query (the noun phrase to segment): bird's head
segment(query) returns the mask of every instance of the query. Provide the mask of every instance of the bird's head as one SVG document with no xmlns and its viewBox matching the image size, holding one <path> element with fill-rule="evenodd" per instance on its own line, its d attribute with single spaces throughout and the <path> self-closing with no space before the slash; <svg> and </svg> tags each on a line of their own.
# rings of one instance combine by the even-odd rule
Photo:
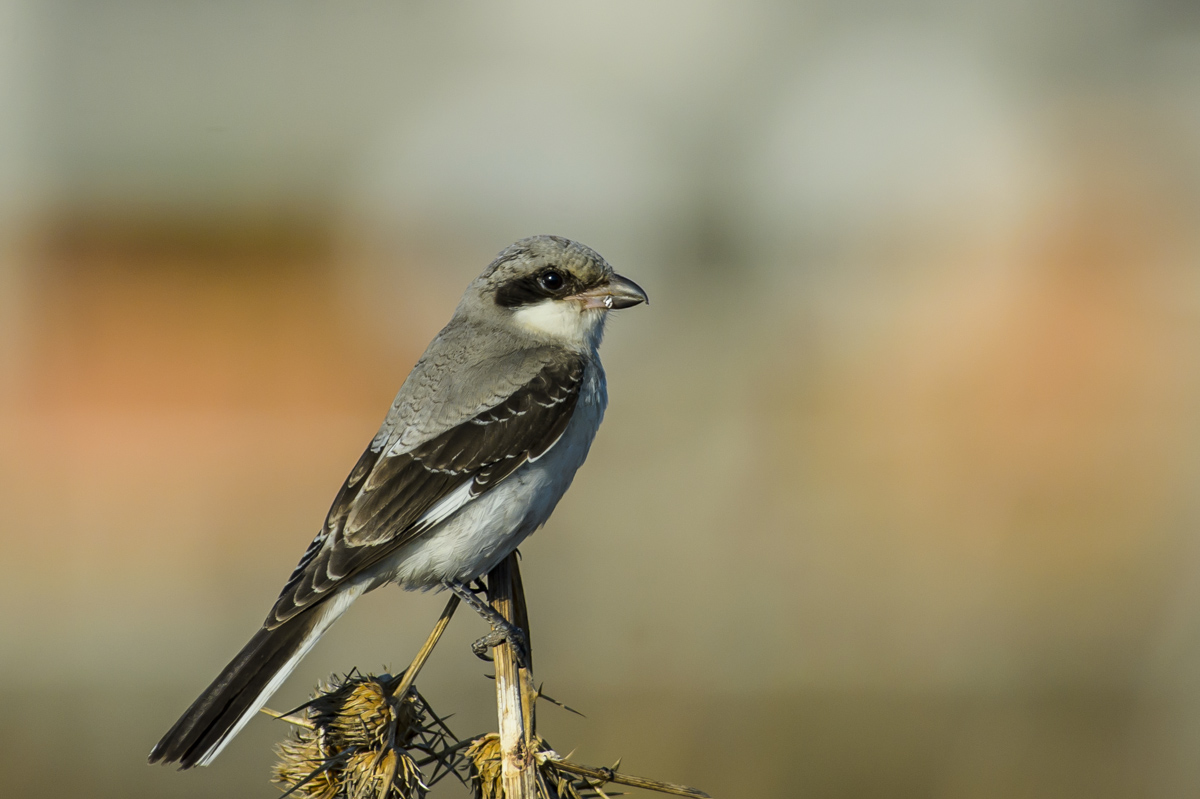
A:
<svg viewBox="0 0 1200 799">
<path fill-rule="evenodd" d="M 607 312 L 625 308 L 649 301 L 646 293 L 634 282 L 617 274 L 598 253 L 579 243 L 558 236 L 535 236 L 518 241 L 504 250 L 471 285 L 464 296 L 460 310 L 494 319 L 517 335 L 531 337 L 544 342 L 579 349 L 595 347 L 599 342 Z"/>
</svg>

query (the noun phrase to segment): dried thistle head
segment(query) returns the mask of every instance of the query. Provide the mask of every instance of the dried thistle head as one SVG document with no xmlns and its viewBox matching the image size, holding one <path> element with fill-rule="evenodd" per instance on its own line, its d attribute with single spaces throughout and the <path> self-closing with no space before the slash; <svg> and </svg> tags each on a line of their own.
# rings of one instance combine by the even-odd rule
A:
<svg viewBox="0 0 1200 799">
<path fill-rule="evenodd" d="M 464 754 L 468 764 L 469 775 L 475 799 L 503 799 L 504 794 L 501 780 L 502 760 L 500 739 L 498 733 L 488 733 L 476 739 L 467 749 Z"/>
<path fill-rule="evenodd" d="M 360 750 L 351 755 L 344 770 L 345 797 L 376 797 L 385 796 L 391 799 L 407 799 L 411 797 L 424 797 L 429 789 L 424 780 L 422 773 L 409 753 L 400 749 L 393 749 L 380 751 Z"/>
<path fill-rule="evenodd" d="M 354 676 L 318 695 L 309 705 L 309 715 L 317 727 L 325 732 L 330 746 L 342 749 L 353 747 L 381 747 L 390 744 L 405 747 L 420 730 L 423 712 L 415 695 L 411 691 L 401 698 L 391 696 L 391 678 Z"/>
<path fill-rule="evenodd" d="M 412 745 L 428 749 L 430 739 L 441 736 L 425 725 L 426 708 L 414 689 L 399 698 L 392 696 L 395 680 L 388 676 L 359 675 L 353 673 L 321 687 L 304 710 L 312 726 L 298 728 L 294 735 L 279 745 L 274 781 L 296 796 L 306 799 L 354 799 L 361 796 L 384 797 L 391 799 L 423 799 L 428 790 L 419 767 L 407 750 Z"/>
<path fill-rule="evenodd" d="M 468 768 L 469 778 L 475 799 L 505 799 L 501 776 L 502 766 L 502 755 L 499 734 L 489 733 L 476 739 L 464 753 Z M 538 783 L 541 799 L 585 799 L 599 795 L 591 784 L 572 775 L 555 768 L 555 758 L 537 757 Z M 549 745 L 539 736 L 533 741 L 536 753 L 554 753 Z"/>
<path fill-rule="evenodd" d="M 336 799 L 340 794 L 341 786 L 335 772 L 325 767 L 327 758 L 317 734 L 304 730 L 280 743 L 277 748 L 279 760 L 275 768 L 273 781 L 286 788 L 295 790 L 293 795 L 307 799 Z"/>
</svg>

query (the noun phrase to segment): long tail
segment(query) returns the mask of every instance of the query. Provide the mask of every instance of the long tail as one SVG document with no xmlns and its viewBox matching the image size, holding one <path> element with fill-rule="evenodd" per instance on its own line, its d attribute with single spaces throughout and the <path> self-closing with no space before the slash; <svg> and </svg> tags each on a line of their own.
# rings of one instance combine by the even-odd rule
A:
<svg viewBox="0 0 1200 799">
<path fill-rule="evenodd" d="M 329 627 L 362 592 L 362 588 L 348 587 L 326 601 L 273 629 L 261 628 L 158 743 L 149 755 L 149 763 L 179 763 L 181 769 L 209 764 L 267 701 Z"/>
</svg>

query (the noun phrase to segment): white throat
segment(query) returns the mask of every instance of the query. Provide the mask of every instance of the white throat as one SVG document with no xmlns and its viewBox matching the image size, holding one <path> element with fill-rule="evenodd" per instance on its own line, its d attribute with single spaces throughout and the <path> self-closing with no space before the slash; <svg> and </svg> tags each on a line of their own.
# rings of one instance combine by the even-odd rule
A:
<svg viewBox="0 0 1200 799">
<path fill-rule="evenodd" d="M 519 308 L 513 314 L 514 323 L 520 328 L 540 338 L 548 338 L 560 343 L 577 348 L 594 348 L 598 346 L 603 333 L 606 310 L 602 308 L 583 309 L 578 301 L 546 299 L 534 304 Z"/>
</svg>

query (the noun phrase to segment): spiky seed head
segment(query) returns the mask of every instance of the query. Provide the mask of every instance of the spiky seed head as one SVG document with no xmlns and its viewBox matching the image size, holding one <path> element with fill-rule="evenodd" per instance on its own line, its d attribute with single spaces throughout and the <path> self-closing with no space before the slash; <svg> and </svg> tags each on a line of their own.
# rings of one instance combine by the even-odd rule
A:
<svg viewBox="0 0 1200 799">
<path fill-rule="evenodd" d="M 329 739 L 329 745 L 338 748 L 382 746 L 387 744 L 389 735 L 401 735 L 389 742 L 402 746 L 408 743 L 419 727 L 421 714 L 416 698 L 411 692 L 399 699 L 392 696 L 390 689 L 379 677 L 353 677 L 334 689 L 319 695 L 311 704 L 310 714 L 317 727 L 324 730 Z"/>
<path fill-rule="evenodd" d="M 413 797 L 424 797 L 430 788 L 424 781 L 422 773 L 409 753 L 401 749 L 392 748 L 380 751 L 361 750 L 351 755 L 344 771 L 344 795 L 348 797 L 385 797 L 389 799 L 409 799 Z"/>
<path fill-rule="evenodd" d="M 469 778 L 475 799 L 505 799 L 502 781 L 502 754 L 499 736 L 495 733 L 488 733 L 476 739 L 463 753 L 468 765 Z M 553 758 L 537 758 L 538 775 L 543 799 L 582 799 L 599 795 L 586 782 L 555 768 Z M 534 749 L 540 753 L 552 752 L 551 747 L 539 736 L 534 739 Z"/>
<path fill-rule="evenodd" d="M 325 749 L 321 746 L 319 734 L 304 729 L 277 746 L 278 761 L 275 767 L 273 781 L 289 790 L 299 785 L 292 795 L 304 799 L 338 799 L 341 789 L 341 782 L 336 771 L 324 768 L 328 758 Z"/>
<path fill-rule="evenodd" d="M 467 749 L 464 754 L 469 765 L 469 776 L 476 799 L 503 799 L 504 794 L 501 780 L 502 764 L 501 746 L 499 735 L 495 733 L 488 733 L 476 739 Z"/>
<path fill-rule="evenodd" d="M 305 710 L 313 727 L 299 729 L 278 747 L 279 760 L 275 769 L 275 781 L 301 799 L 341 799 L 345 797 L 370 796 L 391 799 L 422 799 L 428 790 L 418 766 L 405 749 L 418 734 L 424 732 L 424 709 L 413 690 L 400 699 L 391 695 L 396 681 L 387 675 L 380 676 L 352 674 L 321 686 Z"/>
</svg>

